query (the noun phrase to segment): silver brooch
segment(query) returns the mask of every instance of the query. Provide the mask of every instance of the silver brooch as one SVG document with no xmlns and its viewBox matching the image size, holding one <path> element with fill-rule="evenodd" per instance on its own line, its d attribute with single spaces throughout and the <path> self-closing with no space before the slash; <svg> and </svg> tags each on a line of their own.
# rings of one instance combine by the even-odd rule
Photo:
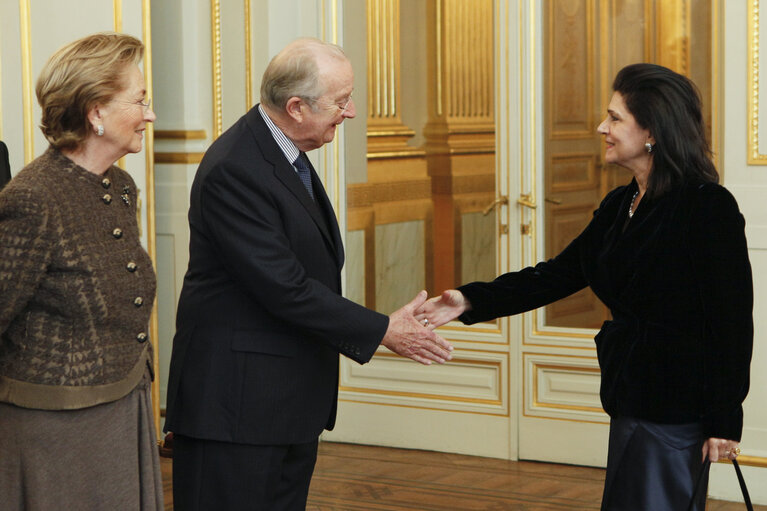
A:
<svg viewBox="0 0 767 511">
<path fill-rule="evenodd" d="M 126 185 L 126 186 L 123 187 L 123 192 L 120 196 L 122 200 L 126 205 L 130 205 L 131 204 L 129 195 L 130 193 L 130 187 Z"/>
</svg>

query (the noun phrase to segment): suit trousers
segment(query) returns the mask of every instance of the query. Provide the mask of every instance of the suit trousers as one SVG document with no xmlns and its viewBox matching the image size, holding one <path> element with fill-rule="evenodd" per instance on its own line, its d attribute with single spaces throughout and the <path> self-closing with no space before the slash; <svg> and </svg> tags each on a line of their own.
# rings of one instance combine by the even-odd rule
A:
<svg viewBox="0 0 767 511">
<path fill-rule="evenodd" d="M 703 431 L 700 423 L 678 424 L 661 424 L 625 417 L 612 417 L 610 426 L 607 470 L 602 505 L 602 511 L 675 511 L 687 509 L 700 473 L 704 468 L 702 461 Z M 693 509 L 697 511 L 705 511 L 708 475 L 705 474 L 700 493 Z"/>
<path fill-rule="evenodd" d="M 317 456 L 318 440 L 304 444 L 282 445 L 249 445 L 192 438 L 175 434 L 173 448 L 173 488 L 174 510 L 179 511 L 207 511 L 211 510 L 244 511 L 305 511 L 310 482 Z"/>
</svg>

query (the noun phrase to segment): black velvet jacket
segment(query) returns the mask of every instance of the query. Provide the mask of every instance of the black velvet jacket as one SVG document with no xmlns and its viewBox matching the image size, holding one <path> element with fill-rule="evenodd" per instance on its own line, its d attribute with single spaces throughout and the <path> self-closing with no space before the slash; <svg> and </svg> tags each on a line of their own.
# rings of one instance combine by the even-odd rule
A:
<svg viewBox="0 0 767 511">
<path fill-rule="evenodd" d="M 744 229 L 745 222 L 731 193 L 717 184 L 684 184 L 656 199 L 643 199 L 633 217 L 628 221 L 629 204 L 638 185 L 634 182 L 609 192 L 585 230 L 560 255 L 538 265 L 502 275 L 492 282 L 475 282 L 458 288 L 471 302 L 473 310 L 459 318 L 467 324 L 531 310 L 561 299 L 587 286 L 609 307 L 613 320 L 605 322 L 595 339 L 602 374 L 601 397 L 604 410 L 612 416 L 627 416 L 663 423 L 702 422 L 705 436 L 740 440 L 743 420 L 742 403 L 749 389 L 749 370 L 753 339 L 753 287 Z"/>
</svg>

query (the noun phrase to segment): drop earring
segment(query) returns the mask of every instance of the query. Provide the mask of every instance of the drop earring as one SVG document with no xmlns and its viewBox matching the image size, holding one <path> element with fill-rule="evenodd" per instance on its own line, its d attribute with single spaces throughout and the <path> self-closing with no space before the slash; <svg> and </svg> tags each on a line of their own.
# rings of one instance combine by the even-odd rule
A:
<svg viewBox="0 0 767 511">
<path fill-rule="evenodd" d="M 102 125 L 98 125 L 97 128 L 97 136 L 99 136 L 99 137 L 104 135 L 104 126 Z"/>
<path fill-rule="evenodd" d="M 645 145 L 645 150 L 646 148 L 647 153 L 652 153 L 653 149 L 653 144 L 652 144 L 649 142 L 648 141 Z"/>
</svg>

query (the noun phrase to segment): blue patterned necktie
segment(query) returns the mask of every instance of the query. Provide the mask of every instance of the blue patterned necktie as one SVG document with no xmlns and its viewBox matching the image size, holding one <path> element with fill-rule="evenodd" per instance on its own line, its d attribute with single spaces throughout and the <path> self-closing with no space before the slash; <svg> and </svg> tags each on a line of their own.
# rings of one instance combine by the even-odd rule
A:
<svg viewBox="0 0 767 511">
<path fill-rule="evenodd" d="M 304 153 L 300 153 L 298 158 L 292 163 L 296 168 L 298 172 L 299 177 L 306 189 L 313 201 L 314 199 L 313 189 L 311 181 L 311 174 L 310 169 L 305 160 Z"/>
</svg>

